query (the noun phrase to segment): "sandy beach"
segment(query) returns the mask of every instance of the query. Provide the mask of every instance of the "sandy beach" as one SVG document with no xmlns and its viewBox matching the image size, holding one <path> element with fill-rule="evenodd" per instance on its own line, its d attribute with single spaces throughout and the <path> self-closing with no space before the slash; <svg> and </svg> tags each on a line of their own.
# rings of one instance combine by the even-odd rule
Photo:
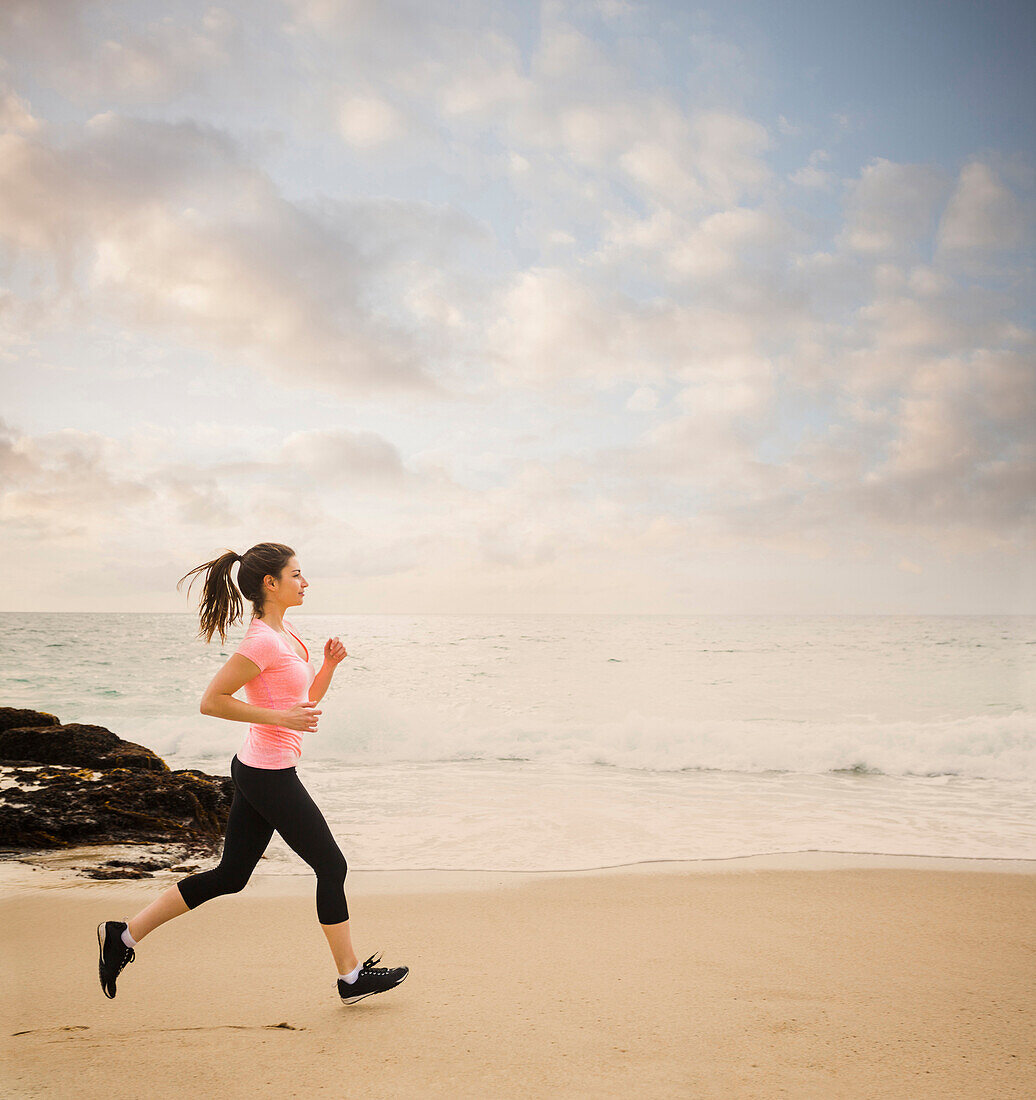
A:
<svg viewBox="0 0 1036 1100">
<path fill-rule="evenodd" d="M 157 930 L 140 943 L 112 1001 L 103 996 L 96 974 L 95 924 L 130 915 L 162 890 L 162 882 L 80 882 L 7 889 L 0 905 L 4 975 L 2 1091 L 8 1097 L 352 1096 L 361 1097 L 596 1097 L 811 1098 L 1030 1097 L 1036 1090 L 1032 1040 L 1036 1023 L 1036 875 L 993 871 L 896 868 L 706 870 L 664 867 L 549 876 L 355 872 L 348 881 L 355 942 L 360 952 L 384 951 L 384 964 L 408 963 L 412 973 L 399 989 L 344 1007 L 335 993 L 333 964 L 315 917 L 312 879 L 255 877 L 245 892 L 215 900 Z"/>
</svg>

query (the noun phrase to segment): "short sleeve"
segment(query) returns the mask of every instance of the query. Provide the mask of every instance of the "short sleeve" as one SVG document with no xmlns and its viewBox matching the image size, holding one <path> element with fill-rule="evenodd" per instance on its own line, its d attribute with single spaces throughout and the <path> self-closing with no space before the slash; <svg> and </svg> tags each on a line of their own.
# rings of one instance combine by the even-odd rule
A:
<svg viewBox="0 0 1036 1100">
<path fill-rule="evenodd" d="M 253 632 L 246 635 L 235 652 L 244 656 L 255 663 L 262 672 L 278 658 L 280 652 L 278 642 L 272 634 Z"/>
</svg>

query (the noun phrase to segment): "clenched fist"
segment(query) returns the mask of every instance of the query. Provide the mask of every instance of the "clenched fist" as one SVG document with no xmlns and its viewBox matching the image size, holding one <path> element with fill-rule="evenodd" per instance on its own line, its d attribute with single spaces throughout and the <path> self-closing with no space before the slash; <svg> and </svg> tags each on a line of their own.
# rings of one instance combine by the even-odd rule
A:
<svg viewBox="0 0 1036 1100">
<path fill-rule="evenodd" d="M 346 649 L 337 636 L 327 640 L 324 649 L 324 658 L 325 662 L 337 666 L 347 655 Z"/>
<path fill-rule="evenodd" d="M 316 709 L 316 704 L 307 701 L 296 705 L 289 710 L 282 713 L 282 719 L 280 724 L 286 728 L 302 732 L 317 732 L 318 716 L 322 714 L 322 710 Z"/>
</svg>

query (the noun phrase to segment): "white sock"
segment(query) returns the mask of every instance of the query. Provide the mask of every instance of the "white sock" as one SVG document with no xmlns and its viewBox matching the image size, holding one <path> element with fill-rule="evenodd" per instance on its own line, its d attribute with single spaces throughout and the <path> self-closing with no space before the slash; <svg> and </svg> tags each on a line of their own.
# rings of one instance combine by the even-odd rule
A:
<svg viewBox="0 0 1036 1100">
<path fill-rule="evenodd" d="M 349 975 L 339 975 L 340 978 L 350 984 L 354 984 L 358 977 L 361 970 L 361 964 L 358 963 L 354 970 Z"/>
<path fill-rule="evenodd" d="M 137 942 L 130 936 L 128 922 L 126 922 L 127 926 L 123 931 L 121 935 L 122 940 L 125 945 L 131 948 L 135 948 Z"/>
</svg>

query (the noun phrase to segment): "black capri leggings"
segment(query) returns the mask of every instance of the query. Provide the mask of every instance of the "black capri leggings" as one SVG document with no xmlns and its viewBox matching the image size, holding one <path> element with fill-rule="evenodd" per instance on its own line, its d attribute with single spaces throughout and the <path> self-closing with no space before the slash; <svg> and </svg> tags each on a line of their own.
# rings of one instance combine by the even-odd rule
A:
<svg viewBox="0 0 1036 1100">
<path fill-rule="evenodd" d="M 347 863 L 321 812 L 299 779 L 296 768 L 265 769 L 244 765 L 235 754 L 231 763 L 231 773 L 235 786 L 220 863 L 215 868 L 180 879 L 176 885 L 190 910 L 214 897 L 243 890 L 276 830 L 286 842 L 317 874 L 316 905 L 320 924 L 336 924 L 349 919 L 344 889 Z"/>
</svg>

